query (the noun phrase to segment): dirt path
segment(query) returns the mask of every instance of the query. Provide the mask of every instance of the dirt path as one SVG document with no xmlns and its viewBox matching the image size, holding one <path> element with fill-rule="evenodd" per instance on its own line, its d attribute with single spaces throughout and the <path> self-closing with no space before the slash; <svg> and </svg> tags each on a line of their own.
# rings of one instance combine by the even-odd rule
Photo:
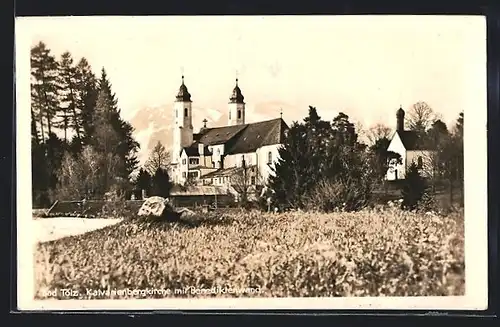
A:
<svg viewBox="0 0 500 327">
<path fill-rule="evenodd" d="M 103 219 L 69 218 L 62 217 L 58 218 L 37 218 L 33 219 L 33 229 L 35 242 L 45 242 L 58 239 L 63 237 L 82 234 L 94 230 L 118 223 L 122 219 Z"/>
</svg>

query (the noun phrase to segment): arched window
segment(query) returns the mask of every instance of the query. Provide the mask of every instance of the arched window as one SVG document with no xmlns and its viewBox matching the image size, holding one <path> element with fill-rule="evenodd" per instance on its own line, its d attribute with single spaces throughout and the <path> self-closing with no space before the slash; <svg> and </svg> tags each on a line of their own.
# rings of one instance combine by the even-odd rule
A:
<svg viewBox="0 0 500 327">
<path fill-rule="evenodd" d="M 272 152 L 269 151 L 268 154 L 268 164 L 271 164 L 272 162 Z"/>
<path fill-rule="evenodd" d="M 421 156 L 419 156 L 417 160 L 417 167 L 420 169 L 424 168 L 423 167 L 423 160 Z"/>
<path fill-rule="evenodd" d="M 178 117 L 178 111 L 176 108 L 175 115 L 177 119 Z"/>
<path fill-rule="evenodd" d="M 184 111 L 184 117 L 187 117 L 188 115 L 188 108 L 185 108 Z"/>
<path fill-rule="evenodd" d="M 229 119 L 231 119 L 231 111 L 229 111 Z"/>
<path fill-rule="evenodd" d="M 238 110 L 238 119 L 241 119 L 241 110 Z"/>
</svg>

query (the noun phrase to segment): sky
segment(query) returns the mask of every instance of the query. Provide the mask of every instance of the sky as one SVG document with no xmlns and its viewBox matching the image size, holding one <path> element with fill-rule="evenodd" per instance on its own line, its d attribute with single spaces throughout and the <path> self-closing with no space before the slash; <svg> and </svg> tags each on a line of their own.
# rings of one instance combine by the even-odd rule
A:
<svg viewBox="0 0 500 327">
<path fill-rule="evenodd" d="M 130 119 L 139 108 L 172 104 L 183 74 L 195 106 L 225 109 L 237 75 L 249 112 L 260 103 L 275 102 L 289 104 L 290 110 L 304 111 L 301 117 L 307 115 L 308 105 L 315 106 L 322 117 L 331 119 L 338 112 L 342 111 L 365 126 L 380 122 L 395 127 L 395 111 L 401 106 L 406 110 L 417 101 L 426 101 L 447 123 L 454 122 L 460 111 L 474 110 L 483 105 L 483 90 L 478 94 L 476 85 L 483 85 L 486 78 L 486 36 L 485 21 L 482 17 L 450 16 L 197 16 L 171 17 L 152 16 L 148 17 L 99 17 L 19 18 L 16 22 L 16 30 L 30 36 L 31 46 L 42 40 L 57 57 L 67 49 L 76 60 L 84 56 L 96 72 L 105 67 L 125 119 Z M 278 112 L 269 115 L 278 117 Z"/>
</svg>

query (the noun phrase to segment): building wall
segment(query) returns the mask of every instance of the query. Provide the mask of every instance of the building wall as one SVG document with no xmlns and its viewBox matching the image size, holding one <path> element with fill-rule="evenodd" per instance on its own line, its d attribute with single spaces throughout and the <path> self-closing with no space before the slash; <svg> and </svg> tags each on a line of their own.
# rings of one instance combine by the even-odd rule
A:
<svg viewBox="0 0 500 327">
<path fill-rule="evenodd" d="M 283 145 L 279 144 L 274 144 L 276 145 L 271 145 L 262 147 L 257 150 L 256 155 L 257 167 L 259 175 L 263 182 L 267 181 L 269 177 L 272 173 L 272 170 L 279 159 L 279 152 L 278 154 L 279 148 Z M 268 164 L 268 156 L 271 152 L 271 164 Z"/>
<path fill-rule="evenodd" d="M 212 152 L 212 156 L 211 160 L 213 162 L 215 162 L 215 168 L 220 168 L 219 163 L 223 164 L 223 160 L 222 156 L 224 155 L 224 151 L 225 149 L 224 144 L 219 144 L 221 145 L 213 145 L 208 147 L 211 152 Z M 211 167 L 212 165 L 211 161 L 208 166 Z"/>
<path fill-rule="evenodd" d="M 185 151 L 183 151 L 179 159 L 178 170 L 178 179 L 180 184 L 181 184 L 185 183 L 186 179 L 189 168 L 189 159 Z"/>
<path fill-rule="evenodd" d="M 413 161 L 418 165 L 418 157 L 422 158 L 422 166 L 420 170 L 419 170 L 422 176 L 430 178 L 433 174 L 433 164 L 435 155 L 435 151 L 417 150 L 412 151 L 407 151 L 406 159 L 407 166 L 407 170 Z"/>
<path fill-rule="evenodd" d="M 224 158 L 224 167 L 227 168 L 238 166 L 239 167 L 241 166 L 243 157 L 247 165 L 256 165 L 257 163 L 257 156 L 256 152 L 250 152 L 252 153 L 237 154 L 229 155 Z"/>
<path fill-rule="evenodd" d="M 406 168 L 406 150 L 398 134 L 394 132 L 394 135 L 391 141 L 387 150 L 400 154 L 402 160 L 401 164 L 390 163 L 386 176 L 386 179 L 389 180 L 404 179 L 406 171 L 405 166 Z"/>
</svg>

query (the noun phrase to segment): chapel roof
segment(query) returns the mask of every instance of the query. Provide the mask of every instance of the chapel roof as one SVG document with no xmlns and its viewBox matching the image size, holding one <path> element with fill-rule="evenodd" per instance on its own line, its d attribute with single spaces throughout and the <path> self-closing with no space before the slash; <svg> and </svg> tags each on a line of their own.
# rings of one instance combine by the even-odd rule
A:
<svg viewBox="0 0 500 327">
<path fill-rule="evenodd" d="M 407 151 L 418 150 L 435 150 L 435 146 L 430 145 L 425 143 L 423 139 L 423 136 L 418 133 L 418 132 L 410 130 L 407 130 L 403 131 L 398 131 L 396 132 L 399 136 L 404 146 Z"/>
</svg>

